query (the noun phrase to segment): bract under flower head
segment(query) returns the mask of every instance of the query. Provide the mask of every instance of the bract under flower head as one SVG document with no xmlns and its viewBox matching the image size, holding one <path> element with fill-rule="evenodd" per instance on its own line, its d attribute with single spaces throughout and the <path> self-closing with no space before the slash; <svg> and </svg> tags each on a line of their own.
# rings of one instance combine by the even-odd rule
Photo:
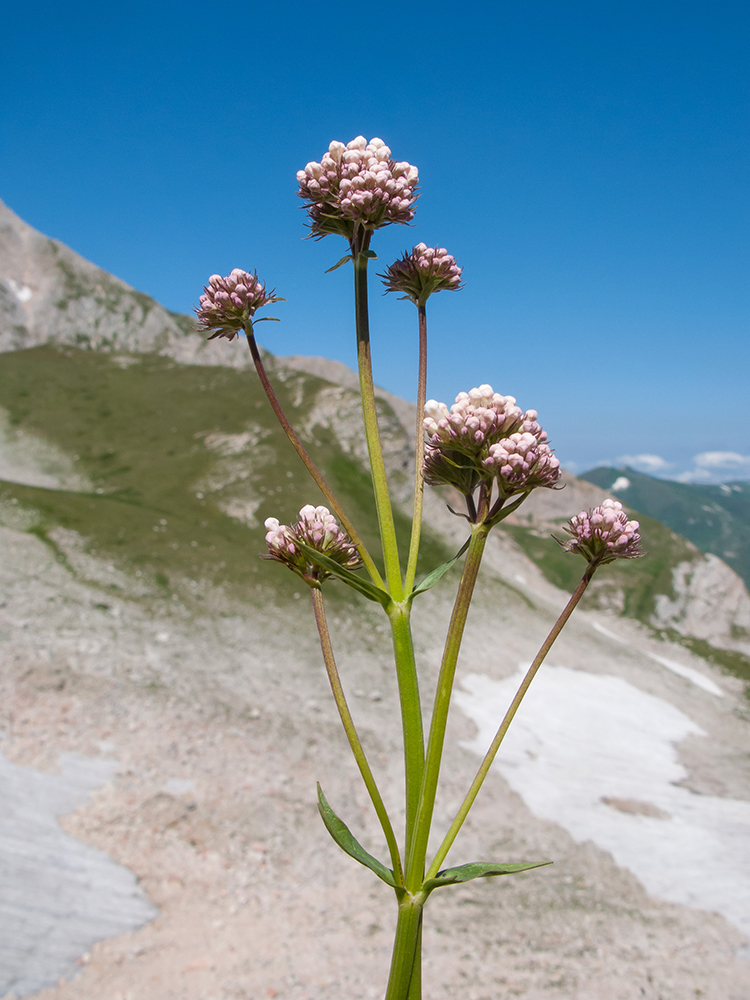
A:
<svg viewBox="0 0 750 1000">
<path fill-rule="evenodd" d="M 432 248 L 420 243 L 415 246 L 411 252 L 405 251 L 402 257 L 387 268 L 385 273 L 378 276 L 383 279 L 387 292 L 402 292 L 417 305 L 423 305 L 432 293 L 443 290 L 457 290 L 462 287 L 462 268 L 457 265 L 454 257 L 443 248 L 438 247 Z"/>
<path fill-rule="evenodd" d="M 299 511 L 299 520 L 290 527 L 279 523 L 278 519 L 271 517 L 264 522 L 267 532 L 265 538 L 268 548 L 267 557 L 285 564 L 313 587 L 332 575 L 316 562 L 310 552 L 303 552 L 300 542 L 312 549 L 322 553 L 343 567 L 349 569 L 357 569 L 362 563 L 354 544 L 335 518 L 326 507 L 307 505 Z"/>
<path fill-rule="evenodd" d="M 375 230 L 393 223 L 409 223 L 413 219 L 418 179 L 418 169 L 405 161 L 397 162 L 392 158 L 390 148 L 378 137 L 368 142 L 362 135 L 345 145 L 338 141 L 331 142 L 328 151 L 319 162 L 312 161 L 297 173 L 298 195 L 305 200 L 312 235 L 320 237 L 330 234 L 342 235 L 351 240 L 357 224 L 367 230 Z"/>
<path fill-rule="evenodd" d="M 273 290 L 268 292 L 265 286 L 257 277 L 257 272 L 251 273 L 235 268 L 228 276 L 212 275 L 201 296 L 199 306 L 195 308 L 198 320 L 198 329 L 203 332 L 214 331 L 208 339 L 223 337 L 231 340 L 250 323 L 256 311 L 265 305 L 284 300 L 273 295 Z"/>
<path fill-rule="evenodd" d="M 629 520 L 620 502 L 608 498 L 602 505 L 580 513 L 572 518 L 563 530 L 572 537 L 565 540 L 556 539 L 566 551 L 582 554 L 589 563 L 602 564 L 621 558 L 639 558 L 644 554 L 640 547 L 639 522 Z"/>
<path fill-rule="evenodd" d="M 424 425 L 426 440 L 424 471 L 425 481 L 431 485 L 450 484 L 468 495 L 482 483 L 496 484 L 500 500 L 538 487 L 554 487 L 559 480 L 561 473 L 559 462 L 546 442 L 547 436 L 537 421 L 537 412 L 533 410 L 521 411 L 514 397 L 499 395 L 487 384 L 459 394 L 450 409 L 445 404 L 431 400 L 426 404 Z"/>
</svg>

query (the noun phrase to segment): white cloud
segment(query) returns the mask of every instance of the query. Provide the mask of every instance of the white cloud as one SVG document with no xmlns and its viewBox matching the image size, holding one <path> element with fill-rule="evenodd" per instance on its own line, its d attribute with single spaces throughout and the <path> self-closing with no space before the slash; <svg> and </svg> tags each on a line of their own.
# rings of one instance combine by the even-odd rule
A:
<svg viewBox="0 0 750 1000">
<path fill-rule="evenodd" d="M 682 483 L 709 482 L 713 479 L 712 474 L 706 469 L 695 469 L 680 473 L 679 475 L 675 476 L 675 480 Z"/>
<path fill-rule="evenodd" d="M 693 460 L 696 466 L 700 469 L 750 469 L 750 456 L 744 456 L 735 452 L 728 452 L 716 451 L 714 452 L 706 452 L 696 455 Z"/>
<path fill-rule="evenodd" d="M 617 460 L 617 465 L 625 465 L 651 473 L 662 472 L 672 467 L 672 463 L 670 463 L 660 456 L 649 454 L 641 454 L 639 455 L 628 455 L 620 456 Z"/>
</svg>

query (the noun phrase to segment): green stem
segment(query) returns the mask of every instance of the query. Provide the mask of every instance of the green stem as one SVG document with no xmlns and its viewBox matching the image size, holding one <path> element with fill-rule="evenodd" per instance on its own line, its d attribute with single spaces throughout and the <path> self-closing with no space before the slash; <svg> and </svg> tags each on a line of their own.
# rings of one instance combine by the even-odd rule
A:
<svg viewBox="0 0 750 1000">
<path fill-rule="evenodd" d="M 406 826 L 406 856 L 409 852 L 415 831 L 424 769 L 424 741 L 422 713 L 410 621 L 410 607 L 406 604 L 391 604 L 387 610 L 391 626 L 401 713 L 404 749 Z M 421 885 L 423 871 L 416 878 L 412 877 L 411 881 L 418 889 Z"/>
<path fill-rule="evenodd" d="M 383 589 L 384 585 L 379 572 L 360 537 L 338 501 L 289 422 L 270 383 L 255 340 L 252 327 L 249 323 L 246 332 L 248 345 L 259 379 L 276 417 L 296 451 L 354 544 L 373 583 Z"/>
<path fill-rule="evenodd" d="M 367 281 L 367 258 L 364 253 L 369 247 L 370 233 L 363 231 L 351 241 L 355 281 L 355 308 L 359 377 L 365 430 L 385 567 L 389 593 L 397 603 L 403 599 L 403 589 L 394 522 L 379 434 L 374 391 L 370 345 Z"/>
<path fill-rule="evenodd" d="M 424 413 L 426 398 L 427 352 L 426 304 L 419 304 L 419 361 L 416 428 L 414 496 L 412 530 L 405 582 L 405 591 L 407 595 L 412 591 L 416 574 L 422 522 L 424 483 L 423 465 L 424 461 Z"/>
<path fill-rule="evenodd" d="M 457 662 L 473 593 L 490 527 L 480 523 L 472 526 L 472 534 L 450 622 L 434 701 L 415 836 L 411 843 L 411 852 L 407 852 L 407 888 L 412 888 L 411 878 L 419 871 L 420 878 L 423 872 L 438 783 L 447 722 Z"/>
<path fill-rule="evenodd" d="M 420 893 L 416 896 L 406 893 L 399 905 L 399 909 L 389 979 L 384 1000 L 420 1000 L 421 992 L 421 934 L 424 900 Z"/>
<path fill-rule="evenodd" d="M 446 857 L 477 796 L 510 725 L 530 685 L 549 651 L 583 595 L 597 566 L 590 563 L 580 583 L 541 647 L 525 676 L 486 754 L 470 788 L 429 869 L 426 878 L 433 878 L 441 868 Z"/>
<path fill-rule="evenodd" d="M 331 688 L 348 741 L 379 820 L 385 836 L 390 854 L 395 879 L 398 885 L 404 885 L 402 864 L 396 838 L 387 812 L 361 743 L 346 700 L 334 656 L 327 624 L 322 593 L 319 587 L 311 587 L 311 593 L 315 618 L 319 634 L 323 657 Z"/>
<path fill-rule="evenodd" d="M 406 1000 L 421 1000 L 422 996 L 422 949 L 423 913 L 420 918 L 413 963 L 408 995 Z"/>
</svg>

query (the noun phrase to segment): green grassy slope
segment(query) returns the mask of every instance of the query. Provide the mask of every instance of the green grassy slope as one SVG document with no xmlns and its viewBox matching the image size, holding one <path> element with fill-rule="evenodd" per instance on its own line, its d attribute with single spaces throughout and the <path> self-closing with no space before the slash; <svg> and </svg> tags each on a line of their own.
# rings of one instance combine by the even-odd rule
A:
<svg viewBox="0 0 750 1000">
<path fill-rule="evenodd" d="M 257 558 L 264 549 L 263 520 L 272 515 L 289 524 L 304 503 L 319 503 L 323 500 L 275 420 L 253 371 L 178 365 L 169 359 L 150 355 L 120 356 L 70 348 L 44 347 L 4 354 L 0 368 L 0 404 L 8 413 L 10 426 L 36 433 L 60 447 L 91 482 L 95 492 L 81 493 L 0 482 L 0 500 L 36 511 L 33 531 L 45 538 L 56 525 L 76 531 L 85 539 L 88 550 L 130 571 L 139 571 L 167 591 L 185 592 L 185 581 L 198 579 L 230 588 L 236 598 L 255 599 L 263 588 L 299 589 L 293 576 Z M 375 556 L 378 544 L 370 527 L 376 523 L 369 476 L 339 447 L 333 435 L 320 433 L 310 449 Z M 277 385 L 282 404 L 304 427 L 304 418 L 324 381 L 302 374 Z M 420 570 L 427 572 L 449 556 L 443 545 L 427 533 Z M 223 508 L 250 505 L 254 523 L 248 525 L 228 515 Z M 408 543 L 409 519 L 398 517 L 398 532 L 405 549 Z"/>
</svg>

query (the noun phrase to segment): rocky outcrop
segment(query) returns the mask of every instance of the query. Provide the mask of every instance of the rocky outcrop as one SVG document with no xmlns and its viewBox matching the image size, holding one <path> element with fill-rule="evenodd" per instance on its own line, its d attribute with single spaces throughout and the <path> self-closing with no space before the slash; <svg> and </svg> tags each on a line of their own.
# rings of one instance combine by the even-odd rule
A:
<svg viewBox="0 0 750 1000">
<path fill-rule="evenodd" d="M 672 628 L 682 634 L 702 639 L 713 645 L 750 655 L 750 596 L 741 578 L 715 555 L 707 554 L 698 559 L 678 564 L 672 571 L 674 596 L 657 595 L 653 624 L 661 628 Z"/>
<path fill-rule="evenodd" d="M 250 362 L 243 352 L 223 352 L 213 343 L 209 344 L 192 332 L 192 321 L 187 317 L 170 313 L 153 300 L 85 259 L 61 243 L 43 235 L 24 222 L 0 201 L 0 352 L 30 348 L 49 343 L 118 351 L 169 355 L 184 363 L 194 363 L 245 366 Z"/>
</svg>

